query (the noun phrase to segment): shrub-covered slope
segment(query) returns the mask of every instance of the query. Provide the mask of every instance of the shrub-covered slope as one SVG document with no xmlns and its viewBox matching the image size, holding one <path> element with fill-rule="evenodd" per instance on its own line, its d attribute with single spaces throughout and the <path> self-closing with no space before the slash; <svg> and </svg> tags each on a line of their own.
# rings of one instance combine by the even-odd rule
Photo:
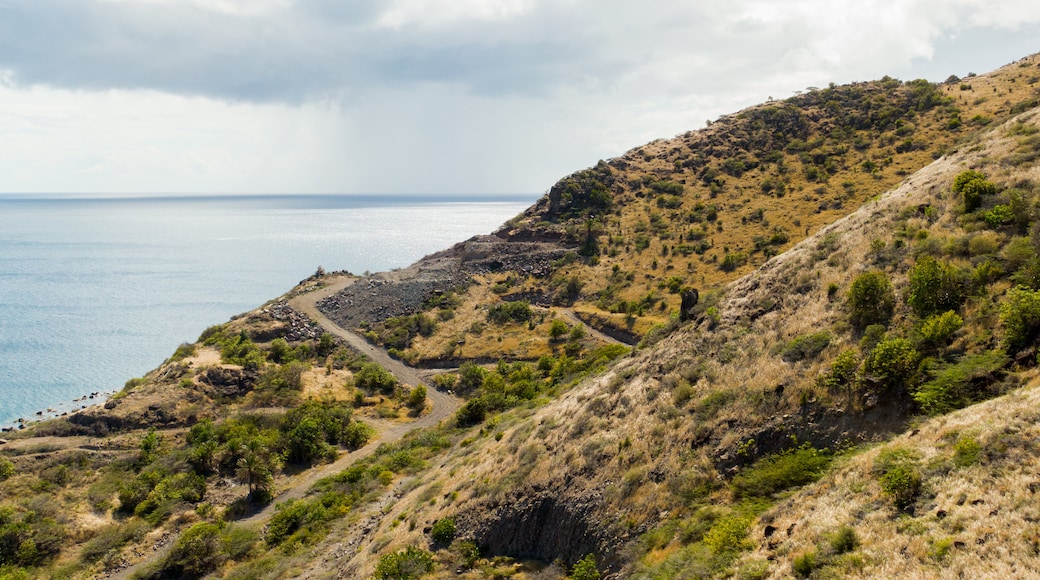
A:
<svg viewBox="0 0 1040 580">
<path fill-rule="evenodd" d="M 458 285 L 451 316 L 440 303 L 425 307 L 429 324 L 420 329 L 411 320 L 366 319 L 374 340 L 400 350 L 408 360 L 437 365 L 442 360 L 511 358 L 533 360 L 552 349 L 547 338 L 552 318 L 577 318 L 631 345 L 678 313 L 683 288 L 696 288 L 704 296 L 748 272 L 903 180 L 973 135 L 1035 105 L 1040 92 L 1040 58 L 1032 56 L 988 74 L 934 84 L 919 80 L 906 82 L 890 79 L 810 89 L 789 99 L 765 103 L 716 120 L 706 128 L 650 143 L 559 180 L 536 204 L 495 233 L 504 240 L 546 243 L 570 252 L 554 256 L 550 268 L 517 267 L 504 260 L 485 269 L 468 285 Z M 554 311 L 536 310 L 534 320 L 514 325 L 488 324 L 484 309 L 500 301 L 525 301 Z M 411 326 L 415 330 L 405 335 L 400 327 Z"/>
<path fill-rule="evenodd" d="M 458 567 L 470 542 L 482 550 L 473 578 L 495 568 L 494 556 L 558 563 L 557 572 L 591 553 L 601 571 L 641 578 L 787 574 L 824 568 L 872 576 L 916 568 L 923 576 L 955 546 L 938 537 L 927 493 L 942 494 L 943 465 L 927 465 L 931 452 L 912 452 L 914 468 L 902 472 L 902 456 L 873 462 L 868 477 L 843 483 L 843 494 L 863 494 L 858 500 L 894 529 L 923 529 L 936 538 L 935 556 L 923 548 L 887 568 L 884 544 L 866 550 L 875 535 L 842 529 L 853 517 L 799 536 L 771 522 L 813 518 L 811 493 L 777 507 L 787 492 L 845 464 L 858 464 L 864 445 L 885 441 L 910 428 L 916 417 L 941 414 L 1016 389 L 1033 371 L 1040 328 L 1040 229 L 1037 210 L 1040 179 L 1036 164 L 1040 115 L 1033 110 L 983 133 L 907 179 L 903 183 L 727 286 L 711 304 L 700 304 L 695 320 L 543 406 L 507 412 L 482 423 L 387 514 L 362 551 L 341 569 L 353 573 L 371 570 L 376 556 L 410 544 L 436 550 L 447 567 Z M 432 544 L 428 528 L 448 517 L 462 540 L 451 547 Z M 1020 493 L 989 509 L 1031 517 Z M 954 538 L 958 550 L 971 554 L 975 546 Z M 791 558 L 810 553 L 813 541 L 825 547 L 795 563 Z M 1000 421 L 999 403 L 990 403 L 992 421 Z"/>
<path fill-rule="evenodd" d="M 540 202 L 492 236 L 477 237 L 399 271 L 368 277 L 316 274 L 284 297 L 208 331 L 101 407 L 33 427 L 0 446 L 0 577 L 432 577 L 634 578 L 931 575 L 941 568 L 973 574 L 993 557 L 995 570 L 1034 571 L 1031 498 L 1030 393 L 1015 390 L 1034 376 L 1040 335 L 1039 115 L 1035 109 L 1039 59 L 1033 56 L 989 74 L 935 84 L 883 81 L 815 90 L 720 119 L 704 130 L 649 144 L 560 181 Z M 989 528 L 1020 522 L 1025 530 L 1014 537 Z M 1007 487 L 1006 500 L 971 486 Z M 979 417 L 978 430 L 962 427 L 967 417 Z"/>
</svg>

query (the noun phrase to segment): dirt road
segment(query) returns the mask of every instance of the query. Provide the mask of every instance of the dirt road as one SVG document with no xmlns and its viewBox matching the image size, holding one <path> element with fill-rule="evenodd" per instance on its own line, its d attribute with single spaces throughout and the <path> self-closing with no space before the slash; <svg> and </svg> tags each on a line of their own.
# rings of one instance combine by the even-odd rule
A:
<svg viewBox="0 0 1040 580">
<path fill-rule="evenodd" d="M 405 423 L 371 420 L 366 421 L 376 429 L 376 434 L 365 447 L 354 451 L 342 453 L 334 462 L 305 471 L 293 477 L 283 484 L 273 501 L 255 514 L 237 521 L 238 525 L 262 525 L 274 515 L 276 505 L 291 499 L 302 499 L 318 480 L 344 470 L 357 460 L 371 455 L 381 443 L 390 443 L 398 440 L 412 430 L 434 426 L 440 421 L 453 415 L 463 400 L 428 387 L 428 398 L 430 405 L 427 413 L 415 420 Z M 390 357 L 385 351 L 370 344 L 361 337 L 335 324 L 316 308 L 317 302 L 354 282 L 355 278 L 341 277 L 325 287 L 293 298 L 289 301 L 293 308 L 308 316 L 330 333 L 341 338 L 395 375 L 400 382 L 413 386 L 427 383 L 417 371 Z M 106 577 L 111 579 L 122 580 L 129 578 L 149 565 L 162 559 L 172 550 L 177 538 L 167 538 L 163 544 L 141 561 Z"/>
</svg>

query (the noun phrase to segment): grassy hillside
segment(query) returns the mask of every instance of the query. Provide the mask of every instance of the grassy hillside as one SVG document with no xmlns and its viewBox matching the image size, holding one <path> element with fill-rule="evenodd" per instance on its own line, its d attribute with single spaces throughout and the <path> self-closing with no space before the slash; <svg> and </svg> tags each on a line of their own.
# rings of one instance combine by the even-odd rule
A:
<svg viewBox="0 0 1040 580">
<path fill-rule="evenodd" d="M 446 256 L 452 287 L 409 296 L 420 310 L 342 330 L 320 313 L 319 298 L 349 289 L 372 293 L 388 280 L 316 275 L 285 296 L 207 332 L 101 407 L 35 426 L 0 446 L 0 577 L 354 577 L 581 578 L 920 576 L 999 570 L 1036 571 L 1032 426 L 1040 320 L 1040 114 L 1035 108 L 1039 58 L 1030 57 L 993 73 L 938 85 L 890 80 L 815 90 L 720 119 L 707 129 L 652 143 L 564 179 L 496 235 L 529 259 L 512 259 L 485 239 L 457 251 L 478 253 L 482 269 L 466 284 Z M 697 288 L 701 299 L 679 320 L 680 295 Z M 402 363 L 458 366 L 420 372 Z"/>
<path fill-rule="evenodd" d="M 809 90 L 788 100 L 765 103 L 716 120 L 709 127 L 645 145 L 562 179 L 536 204 L 496 233 L 507 240 L 552 240 L 572 249 L 573 255 L 557 262 L 550 276 L 532 276 L 512 270 L 490 274 L 459 294 L 459 312 L 471 315 L 433 327 L 429 334 L 401 346 L 416 361 L 444 359 L 446 344 L 465 345 L 452 355 L 483 359 L 508 358 L 533 359 L 547 351 L 547 326 L 511 329 L 512 341 L 485 340 L 477 312 L 498 301 L 526 300 L 537 305 L 572 310 L 587 323 L 633 344 L 679 311 L 681 288 L 692 287 L 707 295 L 743 275 L 881 193 L 986 128 L 1036 105 L 1040 89 L 1040 58 L 1030 57 L 986 75 L 950 80 L 941 84 L 890 79 Z"/>
</svg>

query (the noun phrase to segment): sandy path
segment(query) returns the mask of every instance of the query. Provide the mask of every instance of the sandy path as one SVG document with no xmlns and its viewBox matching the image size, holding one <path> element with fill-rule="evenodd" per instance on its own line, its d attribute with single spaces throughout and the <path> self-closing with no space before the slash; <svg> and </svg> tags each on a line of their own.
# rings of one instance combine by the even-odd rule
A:
<svg viewBox="0 0 1040 580">
<path fill-rule="evenodd" d="M 574 311 L 569 309 L 555 309 L 556 312 L 574 324 L 584 327 L 587 333 L 595 338 L 608 344 L 620 344 L 630 346 L 626 343 L 608 335 L 581 320 Z"/>
<path fill-rule="evenodd" d="M 430 403 L 427 414 L 413 421 L 402 423 L 366 419 L 376 430 L 376 435 L 361 449 L 342 453 L 334 462 L 301 472 L 287 481 L 271 503 L 253 515 L 236 521 L 237 525 L 262 525 L 274 515 L 276 505 L 289 500 L 303 498 L 318 480 L 341 472 L 359 459 L 372 455 L 379 444 L 397 441 L 412 430 L 434 426 L 440 421 L 449 417 L 461 406 L 462 400 L 432 388 L 428 388 L 428 399 Z M 386 351 L 370 344 L 360 336 L 337 325 L 320 312 L 316 306 L 318 301 L 341 290 L 354 282 L 357 278 L 341 277 L 325 287 L 293 298 L 289 302 L 293 308 L 308 316 L 329 332 L 341 338 L 395 375 L 401 382 L 410 385 L 427 384 L 418 371 L 389 356 Z M 163 545 L 141 561 L 106 577 L 119 580 L 127 579 L 150 564 L 160 560 L 169 553 L 176 542 L 176 538 L 169 538 Z"/>
</svg>

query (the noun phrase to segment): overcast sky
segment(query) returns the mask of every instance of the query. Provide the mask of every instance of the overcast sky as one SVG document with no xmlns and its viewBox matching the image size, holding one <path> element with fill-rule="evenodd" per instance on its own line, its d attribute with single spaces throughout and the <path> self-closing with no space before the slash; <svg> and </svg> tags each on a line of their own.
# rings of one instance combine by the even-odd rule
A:
<svg viewBox="0 0 1040 580">
<path fill-rule="evenodd" d="M 935 80 L 989 70 L 1040 50 L 1040 3 L 1033 0 L 658 0 L 654 2 L 607 0 L 0 0 L 0 192 L 125 194 L 194 193 L 541 193 L 564 175 L 649 141 L 705 126 L 705 121 L 772 97 L 781 99 L 807 87 L 892 76 Z"/>
</svg>

